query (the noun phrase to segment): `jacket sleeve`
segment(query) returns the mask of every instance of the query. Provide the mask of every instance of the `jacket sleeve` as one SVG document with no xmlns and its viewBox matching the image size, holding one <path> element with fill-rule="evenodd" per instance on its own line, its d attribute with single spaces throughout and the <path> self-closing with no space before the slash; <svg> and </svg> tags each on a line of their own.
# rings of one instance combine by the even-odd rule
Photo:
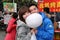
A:
<svg viewBox="0 0 60 40">
<path fill-rule="evenodd" d="M 12 29 L 16 28 L 16 23 L 15 25 L 13 21 L 11 24 L 11 21 L 8 25 L 7 30 L 8 33 L 12 31 Z"/>
<path fill-rule="evenodd" d="M 30 31 L 29 28 L 26 28 L 28 27 L 23 24 L 21 24 L 18 28 L 17 26 L 17 31 L 16 40 L 29 40 L 31 36 L 32 35 L 28 32 Z"/>
<path fill-rule="evenodd" d="M 45 24 L 46 22 L 44 30 L 41 30 L 37 31 L 36 35 L 39 36 L 44 39 L 53 38 L 54 34 L 54 28 L 52 22 L 49 20 L 47 20 L 46 19 Z"/>
</svg>

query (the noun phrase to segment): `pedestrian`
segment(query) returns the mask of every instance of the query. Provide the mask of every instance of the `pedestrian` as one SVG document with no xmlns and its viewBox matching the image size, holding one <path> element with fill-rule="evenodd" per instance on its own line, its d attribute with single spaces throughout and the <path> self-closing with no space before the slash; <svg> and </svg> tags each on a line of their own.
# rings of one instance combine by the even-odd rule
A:
<svg viewBox="0 0 60 40">
<path fill-rule="evenodd" d="M 18 16 L 18 14 L 14 12 L 12 12 L 12 18 L 9 20 L 7 30 L 6 28 L 7 33 L 4 40 L 15 40 L 16 34 L 16 29 L 17 25 L 16 20 Z"/>
<path fill-rule="evenodd" d="M 55 14 L 51 14 L 50 11 L 51 10 L 47 7 L 44 7 L 43 10 L 46 16 L 54 23 L 54 17 L 56 17 L 56 15 Z"/>
</svg>

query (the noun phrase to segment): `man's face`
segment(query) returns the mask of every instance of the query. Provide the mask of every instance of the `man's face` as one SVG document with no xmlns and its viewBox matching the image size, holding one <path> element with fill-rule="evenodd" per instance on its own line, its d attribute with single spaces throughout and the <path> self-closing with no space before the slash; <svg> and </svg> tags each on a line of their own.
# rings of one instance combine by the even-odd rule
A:
<svg viewBox="0 0 60 40">
<path fill-rule="evenodd" d="M 31 13 L 35 13 L 39 12 L 37 7 L 35 6 L 31 6 L 29 9 Z"/>
</svg>

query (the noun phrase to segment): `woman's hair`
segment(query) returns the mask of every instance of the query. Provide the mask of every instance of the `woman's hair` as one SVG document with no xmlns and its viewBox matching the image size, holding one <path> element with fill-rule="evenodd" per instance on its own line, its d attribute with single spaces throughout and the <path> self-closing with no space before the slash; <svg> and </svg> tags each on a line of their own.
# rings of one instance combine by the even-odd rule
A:
<svg viewBox="0 0 60 40">
<path fill-rule="evenodd" d="M 29 8 L 27 6 L 23 6 L 19 9 L 18 13 L 19 15 L 19 19 L 24 22 L 25 22 L 25 19 L 23 17 L 24 14 L 29 11 Z"/>
<path fill-rule="evenodd" d="M 12 13 L 12 17 L 16 19 L 18 17 L 18 13 L 14 12 L 10 12 Z"/>
</svg>

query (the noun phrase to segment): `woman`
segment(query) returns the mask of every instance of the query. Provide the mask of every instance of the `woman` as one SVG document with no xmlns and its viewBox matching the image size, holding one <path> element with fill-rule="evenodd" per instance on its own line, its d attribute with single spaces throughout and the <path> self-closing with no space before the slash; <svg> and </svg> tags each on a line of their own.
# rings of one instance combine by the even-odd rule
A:
<svg viewBox="0 0 60 40">
<path fill-rule="evenodd" d="M 17 31 L 16 40 L 30 40 L 31 36 L 30 28 L 26 25 L 25 19 L 30 15 L 28 8 L 29 7 L 24 6 L 20 8 L 19 11 L 19 16 L 20 22 L 18 21 L 20 23 L 17 23 L 18 27 L 17 25 Z"/>
<path fill-rule="evenodd" d="M 14 12 L 12 14 L 12 18 L 10 20 L 8 24 L 7 31 L 6 29 L 7 33 L 5 39 L 6 40 L 15 40 L 16 32 L 16 28 L 17 24 L 16 26 L 16 20 L 18 16 L 18 14 Z"/>
</svg>

